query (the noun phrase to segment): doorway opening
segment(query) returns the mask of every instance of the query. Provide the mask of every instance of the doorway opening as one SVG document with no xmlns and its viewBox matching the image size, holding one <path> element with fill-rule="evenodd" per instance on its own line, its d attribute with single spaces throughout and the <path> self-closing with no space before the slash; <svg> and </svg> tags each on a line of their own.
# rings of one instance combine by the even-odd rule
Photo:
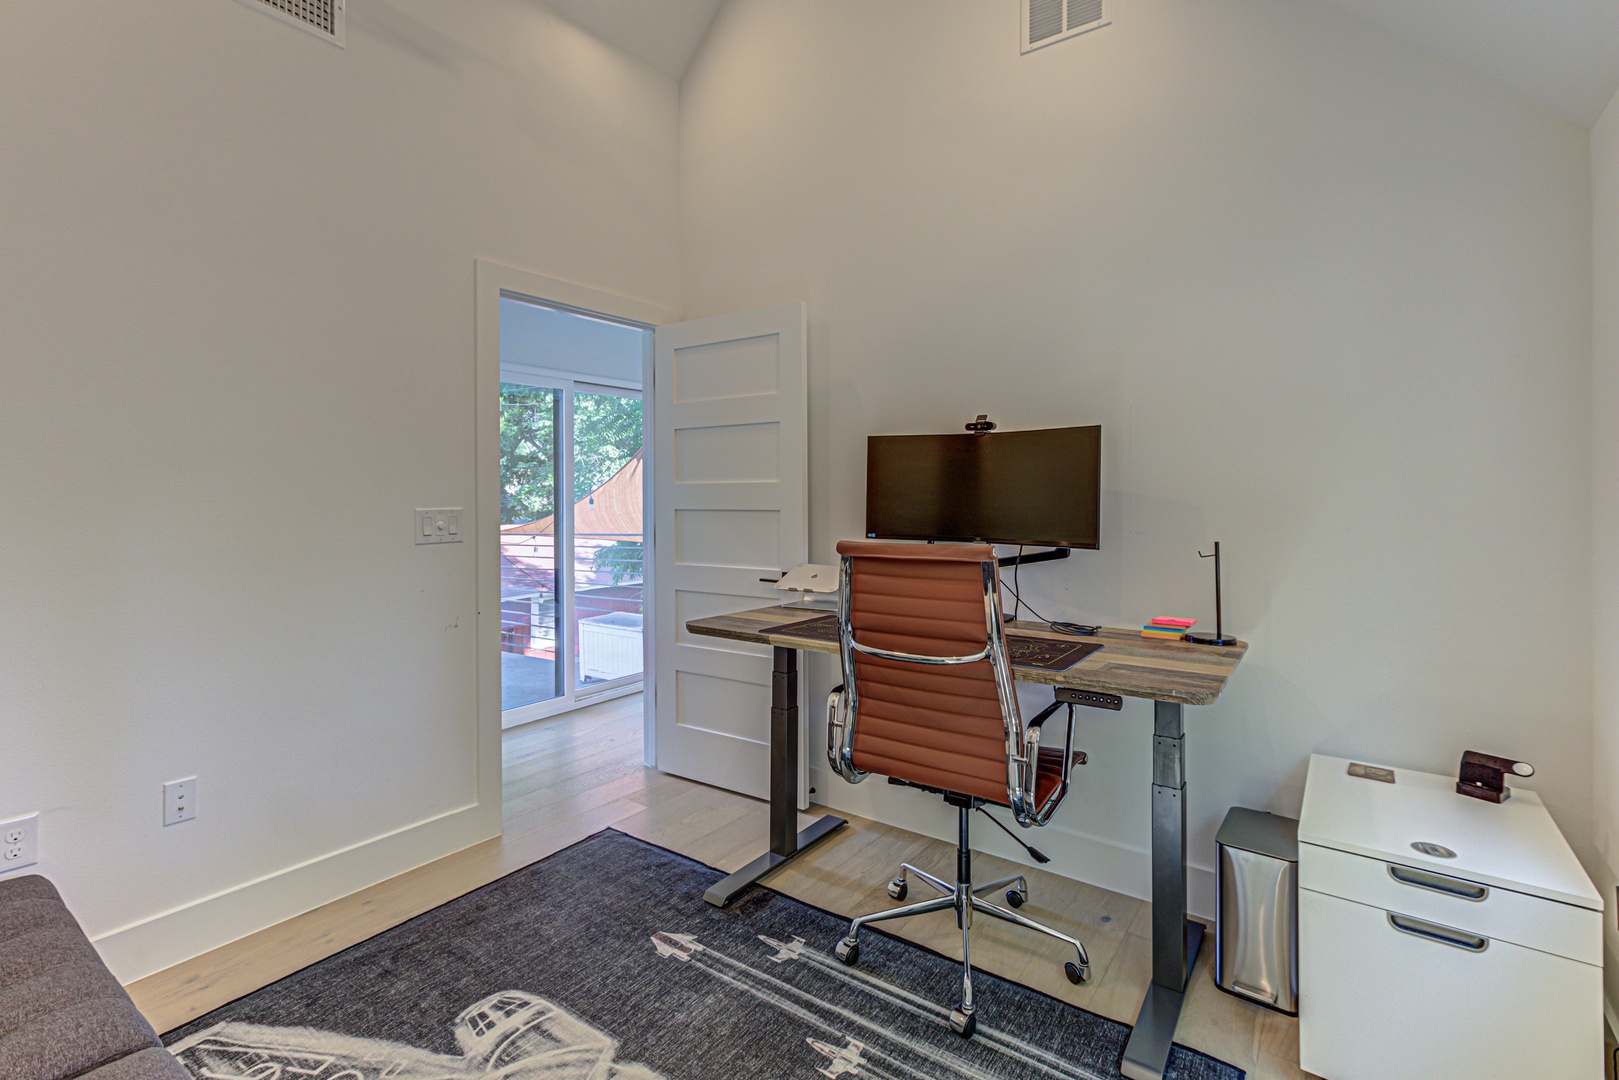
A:
<svg viewBox="0 0 1619 1080">
<path fill-rule="evenodd" d="M 652 333 L 646 326 L 505 294 L 500 297 L 500 638 L 502 727 L 511 727 L 640 690 L 644 671 L 645 553 L 644 414 L 640 383 Z"/>
</svg>

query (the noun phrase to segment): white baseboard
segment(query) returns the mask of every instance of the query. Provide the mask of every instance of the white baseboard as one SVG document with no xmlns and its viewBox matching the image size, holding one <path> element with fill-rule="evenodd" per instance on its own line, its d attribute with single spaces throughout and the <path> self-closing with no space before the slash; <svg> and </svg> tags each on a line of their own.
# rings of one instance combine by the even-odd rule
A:
<svg viewBox="0 0 1619 1080">
<path fill-rule="evenodd" d="M 113 973 L 126 984 L 501 833 L 500 811 L 472 804 L 167 910 L 96 936 L 93 942 Z M 1150 853 L 1055 825 L 1029 832 L 1028 839 L 1053 859 L 1043 869 L 1141 899 L 1150 898 Z M 812 783 L 827 795 L 824 805 L 954 843 L 955 815 L 944 804 L 874 783 L 855 785 L 829 783 L 826 772 L 816 769 Z M 1190 914 L 1213 919 L 1216 876 L 1209 867 L 1188 867 L 1188 905 Z M 975 832 L 975 849 L 1027 865 L 1035 865 L 1022 850 L 990 827 Z"/>
<path fill-rule="evenodd" d="M 1141 899 L 1151 899 L 1151 853 L 1054 824 L 1039 829 L 1019 830 L 1029 842 L 1052 859 L 1040 869 Z M 812 768 L 812 785 L 826 796 L 815 801 L 827 806 L 952 843 L 956 843 L 956 812 L 935 798 L 920 798 L 918 792 L 897 789 L 876 778 L 851 786 L 824 769 Z M 1188 913 L 1212 922 L 1216 904 L 1216 875 L 1211 867 L 1188 865 Z M 1014 843 L 985 822 L 973 832 L 973 846 L 977 850 L 1026 865 L 1037 865 Z"/>
<path fill-rule="evenodd" d="M 96 936 L 93 940 L 104 962 L 121 982 L 126 984 L 499 834 L 502 826 L 499 803 L 490 808 L 476 803 L 463 807 L 153 915 Z"/>
</svg>

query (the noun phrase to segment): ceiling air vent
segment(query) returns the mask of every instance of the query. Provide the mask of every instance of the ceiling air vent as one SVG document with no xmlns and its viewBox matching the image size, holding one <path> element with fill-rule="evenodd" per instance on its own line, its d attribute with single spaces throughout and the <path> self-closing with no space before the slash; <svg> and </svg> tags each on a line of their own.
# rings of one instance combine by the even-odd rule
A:
<svg viewBox="0 0 1619 1080">
<path fill-rule="evenodd" d="M 1021 38 L 1021 51 L 1025 53 L 1110 24 L 1112 0 L 1021 0 L 1022 15 Z"/>
<path fill-rule="evenodd" d="M 239 2 L 340 46 L 345 44 L 345 20 L 344 11 L 346 0 L 239 0 Z"/>
</svg>

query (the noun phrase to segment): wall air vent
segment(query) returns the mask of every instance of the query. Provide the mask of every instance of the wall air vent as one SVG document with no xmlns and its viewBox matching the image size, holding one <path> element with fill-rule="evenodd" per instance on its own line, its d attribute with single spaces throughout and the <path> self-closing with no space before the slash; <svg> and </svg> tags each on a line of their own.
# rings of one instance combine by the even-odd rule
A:
<svg viewBox="0 0 1619 1080">
<path fill-rule="evenodd" d="M 304 30 L 316 36 L 341 46 L 345 43 L 345 0 L 238 0 L 243 4 Z"/>
<path fill-rule="evenodd" d="M 1112 20 L 1112 0 L 1021 0 L 1021 51 L 1025 53 L 1110 24 Z"/>
</svg>

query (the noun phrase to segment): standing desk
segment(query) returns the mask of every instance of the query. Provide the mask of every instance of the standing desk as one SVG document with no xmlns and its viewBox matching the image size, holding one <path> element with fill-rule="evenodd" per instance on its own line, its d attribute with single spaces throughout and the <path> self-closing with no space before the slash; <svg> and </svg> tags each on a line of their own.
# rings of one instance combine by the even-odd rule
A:
<svg viewBox="0 0 1619 1080">
<path fill-rule="evenodd" d="M 1101 642 L 1104 648 L 1062 671 L 1012 665 L 1016 680 L 1099 694 L 1148 699 L 1154 701 L 1154 742 L 1151 815 L 1152 978 L 1121 1062 L 1122 1075 L 1137 1080 L 1161 1080 L 1205 927 L 1186 916 L 1186 834 L 1184 706 L 1213 704 L 1247 650 L 1246 642 L 1223 648 L 1141 638 L 1139 630 L 1104 628 L 1093 638 L 1076 639 Z M 709 903 L 722 907 L 770 872 L 846 823 L 830 813 L 797 831 L 799 722 L 798 709 L 798 653 L 803 652 L 838 653 L 838 643 L 779 632 L 780 628 L 825 612 L 777 606 L 689 621 L 685 627 L 692 634 L 771 646 L 773 653 L 769 850 L 704 894 Z M 1045 624 L 1019 621 L 1008 625 L 1009 633 L 1070 643 L 1076 638 L 1051 632 Z"/>
</svg>

